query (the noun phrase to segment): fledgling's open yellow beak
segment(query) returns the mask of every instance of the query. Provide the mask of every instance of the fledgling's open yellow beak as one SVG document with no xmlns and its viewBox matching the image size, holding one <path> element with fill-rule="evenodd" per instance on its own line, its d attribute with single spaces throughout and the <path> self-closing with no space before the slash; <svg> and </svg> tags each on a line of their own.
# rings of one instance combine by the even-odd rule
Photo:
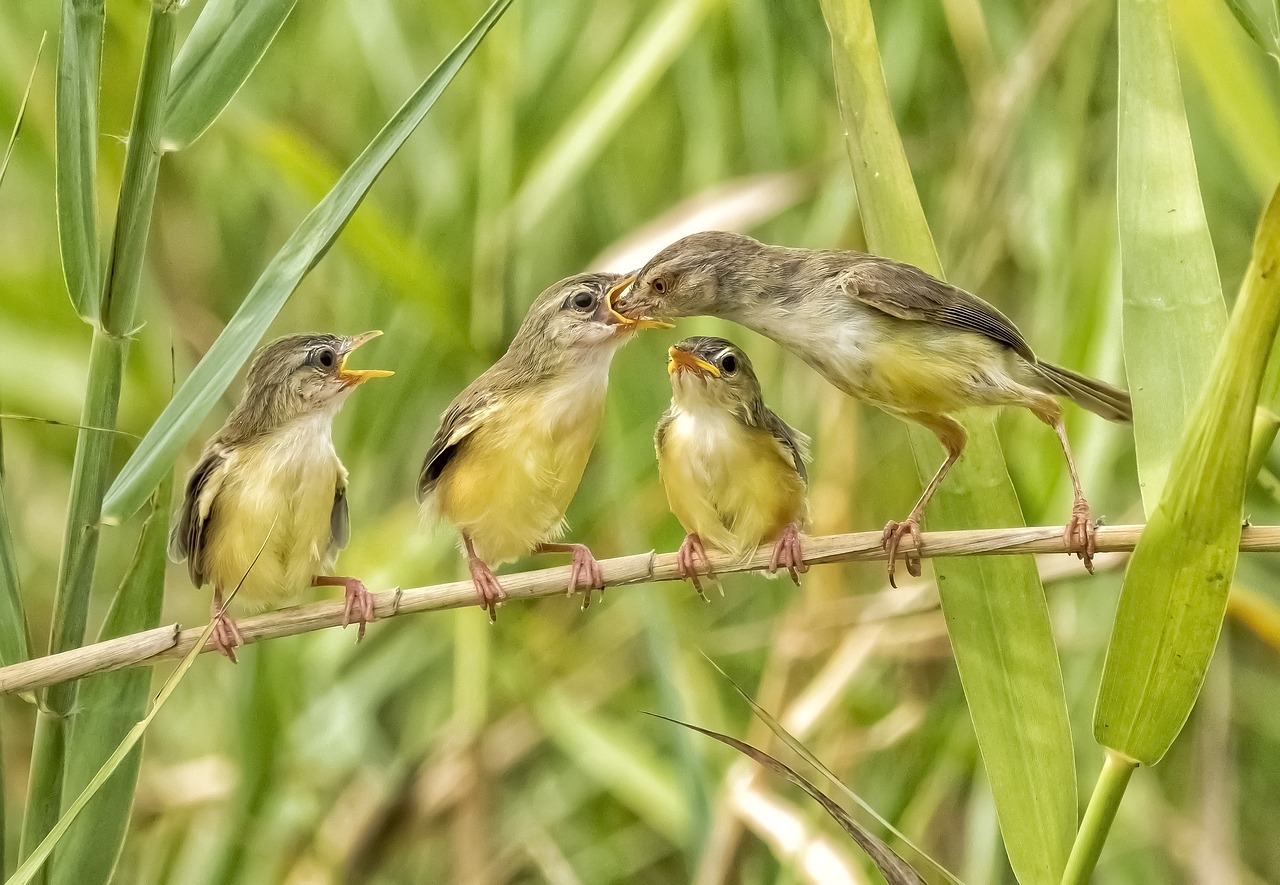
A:
<svg viewBox="0 0 1280 885">
<path fill-rule="evenodd" d="M 721 373 L 717 367 L 686 351 L 673 346 L 669 350 L 668 374 L 673 375 L 679 371 L 685 370 L 718 378 Z"/>
<path fill-rule="evenodd" d="M 345 368 L 347 359 L 353 351 L 369 341 L 384 334 L 378 330 L 373 330 L 353 337 L 351 346 L 343 356 L 339 365 L 337 378 L 348 386 L 354 386 L 372 378 L 389 377 L 394 375 L 394 371 L 371 369 L 358 370 Z"/>
<path fill-rule="evenodd" d="M 617 311 L 615 307 L 616 302 L 623 292 L 635 282 L 637 275 L 633 273 L 623 277 L 607 292 L 605 298 L 613 324 L 637 331 L 648 329 L 666 329 L 673 328 L 673 324 L 647 317 L 634 318 L 625 316 Z"/>
</svg>

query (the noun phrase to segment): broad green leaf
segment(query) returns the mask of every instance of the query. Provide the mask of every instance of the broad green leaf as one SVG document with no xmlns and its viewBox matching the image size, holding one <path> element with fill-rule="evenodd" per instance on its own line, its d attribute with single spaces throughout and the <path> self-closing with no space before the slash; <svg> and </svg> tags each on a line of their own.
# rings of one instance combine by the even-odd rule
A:
<svg viewBox="0 0 1280 885">
<path fill-rule="evenodd" d="M 1096 740 L 1146 765 L 1158 762 L 1178 735 L 1197 697 L 1217 641 L 1238 556 L 1251 428 L 1264 369 L 1280 324 L 1280 193 L 1277 189 L 1260 224 L 1249 269 L 1210 374 L 1174 458 L 1167 483 L 1129 563 L 1100 687 L 1094 725 Z"/>
<path fill-rule="evenodd" d="M 437 67 L 349 167 L 323 200 L 312 210 L 270 262 L 228 324 L 142 440 L 106 494 L 103 519 L 115 522 L 135 512 L 164 476 L 168 474 L 181 449 L 232 382 L 281 308 L 308 272 L 323 258 L 377 179 L 512 0 L 495 0 L 464 38 Z"/>
<path fill-rule="evenodd" d="M 135 668 L 94 676 L 82 681 L 77 696 L 77 714 L 70 729 L 64 790 L 67 804 L 91 781 L 96 770 L 146 712 L 152 673 L 150 668 Z M 141 747 L 129 754 L 71 827 L 56 851 L 51 867 L 51 882 L 72 885 L 109 881 L 126 837 L 141 756 Z M 106 617 L 99 641 L 153 628 L 159 624 L 164 594 L 168 519 L 171 508 L 171 481 L 161 486 L 141 534 L 135 556 Z"/>
<path fill-rule="evenodd" d="M 881 839 L 854 819 L 836 802 L 791 768 L 772 756 L 751 745 L 732 737 L 657 714 L 649 714 L 656 717 L 699 733 L 723 743 L 801 788 L 804 792 L 820 804 L 872 861 L 889 885 L 925 885 L 925 880 Z"/>
<path fill-rule="evenodd" d="M 96 176 L 99 72 L 101 61 L 105 0 L 63 0 L 56 94 L 56 175 L 57 217 L 63 274 L 74 308 L 81 317 L 90 322 L 98 317 L 100 286 L 100 252 L 97 217 Z"/>
<path fill-rule="evenodd" d="M 211 0 L 201 12 L 174 62 L 163 128 L 163 144 L 166 150 L 178 150 L 190 146 L 219 116 L 246 81 L 267 50 L 295 5 L 296 0 Z"/>
<path fill-rule="evenodd" d="M 721 0 L 670 0 L 654 10 L 649 17 L 624 44 L 616 61 L 550 143 L 534 161 L 509 210 L 515 227 L 522 231 L 533 230 L 570 185 L 578 178 L 674 60 L 679 51 L 692 36 L 702 20 Z"/>
<path fill-rule="evenodd" d="M 1274 0 L 1224 0 L 1240 25 L 1255 43 L 1266 52 L 1280 59 L 1280 5 Z"/>
<path fill-rule="evenodd" d="M 968 557 L 935 561 L 939 592 L 958 669 L 991 787 L 1010 863 L 1022 883 L 1056 883 L 1064 867 L 1076 826 L 1077 802 L 1074 760 L 1063 682 L 1042 587 L 1032 558 L 1022 557 Z M 866 238 L 872 251 L 909 262 L 940 276 L 941 269 L 891 111 L 870 11 L 867 0 L 823 0 L 822 6 L 832 36 L 837 89 Z M 1023 525 L 1022 514 L 1003 459 L 991 414 L 974 414 L 965 421 L 970 437 L 965 453 L 931 503 L 927 519 L 931 528 L 951 529 Z M 911 438 L 922 480 L 930 477 L 941 461 L 942 451 L 929 432 L 913 426 Z"/>
<path fill-rule="evenodd" d="M 1149 514 L 1158 500 L 1189 411 L 1201 387 L 1227 319 L 1216 261 L 1203 209 L 1175 54 L 1166 0 L 1121 0 L 1119 7 L 1119 69 L 1117 189 L 1123 304 L 1123 335 L 1126 369 L 1133 398 L 1134 430 L 1139 478 L 1145 511 Z"/>
</svg>

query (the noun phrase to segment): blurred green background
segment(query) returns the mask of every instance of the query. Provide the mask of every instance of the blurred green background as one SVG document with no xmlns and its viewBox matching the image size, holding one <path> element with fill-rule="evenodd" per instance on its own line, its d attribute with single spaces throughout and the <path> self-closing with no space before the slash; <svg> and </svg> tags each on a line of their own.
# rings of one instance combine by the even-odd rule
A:
<svg viewBox="0 0 1280 885">
<path fill-rule="evenodd" d="M 802 587 L 733 575 L 709 606 L 681 585 L 614 590 L 584 614 L 571 599 L 506 606 L 492 629 L 477 609 L 376 623 L 358 648 L 349 630 L 292 638 L 246 649 L 238 668 L 206 655 L 150 730 L 119 882 L 860 882 L 876 875 L 839 830 L 797 792 L 641 711 L 659 712 L 762 742 L 765 733 L 702 656 L 711 656 L 880 811 L 968 882 L 1012 881 L 935 595 L 927 584 L 889 591 L 880 565 L 815 568 Z M 354 396 L 337 422 L 338 449 L 351 472 L 352 543 L 340 563 L 374 589 L 435 583 L 465 575 L 452 532 L 423 525 L 413 500 L 414 477 L 443 407 L 504 348 L 529 302 L 551 282 L 586 268 L 628 269 L 685 231 L 723 226 L 789 245 L 860 248 L 862 239 L 832 81 L 829 39 L 817 4 L 781 0 L 519 1 L 501 21 L 387 171 L 335 247 L 282 312 L 272 332 L 386 330 L 360 362 L 398 373 Z M 873 2 L 895 116 L 949 277 L 1009 313 L 1044 357 L 1122 384 L 1115 189 L 1116 61 L 1114 7 L 1102 0 Z M 119 427 L 140 437 L 306 211 L 484 8 L 479 2 L 348 1 L 300 4 L 243 90 L 209 132 L 163 167 Z M 687 333 L 727 334 L 750 351 L 775 410 L 814 438 L 814 533 L 876 529 L 908 510 L 919 488 L 902 424 L 850 402 L 772 344 L 726 324 L 697 319 L 638 339 L 615 359 L 605 431 L 570 513 L 571 534 L 603 557 L 678 545 L 681 534 L 656 481 L 651 432 L 668 399 L 664 350 Z M 1230 620 L 1200 705 L 1165 764 L 1136 778 L 1095 881 L 1280 881 L 1280 723 L 1275 636 Z M 71 309 L 59 264 L 53 186 L 54 46 L 49 42 L 0 199 L 0 407 L 5 413 L 77 421 L 90 334 Z M 1233 294 L 1247 262 L 1254 221 L 1280 173 L 1277 72 L 1218 1 L 1171 0 L 1187 111 L 1224 290 Z M 75 434 L 62 426 L 4 421 L 5 485 L 35 647 L 46 641 Z M 1089 724 L 1120 578 L 1114 559 L 1092 579 L 1065 556 L 1042 562 L 1059 645 L 1085 795 L 1101 760 Z M 100 205 L 114 207 L 149 5 L 136 0 L 108 4 L 101 99 Z M 1093 509 L 1115 523 L 1142 519 L 1129 432 L 1072 408 L 1067 418 Z M 1001 418 L 1005 449 L 1029 525 L 1065 521 L 1072 498 L 1055 438 L 1028 413 Z M 9 4 L 0 22 L 0 130 L 16 116 L 42 31 L 58 32 L 57 4 Z M 31 747 L 32 706 L 6 697 L 2 722 L 9 856 L 15 849 Z M 209 600 L 172 567 L 163 623 L 203 624 Z M 98 588 L 114 587 L 133 552 L 137 521 L 104 532 Z M 1264 616 L 1280 598 L 1271 559 L 1244 557 L 1237 583 L 1260 591 Z M 1247 508 L 1255 523 L 1280 522 L 1279 483 L 1266 471 Z M 185 32 L 203 4 L 196 1 L 179 18 Z M 110 596 L 98 593 L 91 633 Z M 137 440 L 120 438 L 117 467 Z"/>
</svg>

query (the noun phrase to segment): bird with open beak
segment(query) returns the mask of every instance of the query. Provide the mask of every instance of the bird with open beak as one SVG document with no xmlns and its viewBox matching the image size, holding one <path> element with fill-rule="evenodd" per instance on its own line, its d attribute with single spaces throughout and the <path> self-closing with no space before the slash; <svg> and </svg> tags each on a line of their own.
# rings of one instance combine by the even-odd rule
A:
<svg viewBox="0 0 1280 885">
<path fill-rule="evenodd" d="M 910 265 L 854 251 L 822 251 L 771 246 L 737 233 L 710 231 L 690 235 L 659 251 L 611 301 L 620 316 L 672 318 L 702 314 L 731 320 L 771 338 L 800 357 L 841 391 L 932 430 L 946 450 L 946 457 L 905 520 L 889 522 L 883 535 L 891 583 L 899 544 L 909 534 L 920 550 L 920 525 L 925 506 L 963 450 L 967 434 L 953 414 L 969 406 L 1023 406 L 1056 431 L 1065 456 L 1074 493 L 1073 513 L 1063 533 L 1067 545 L 1092 571 L 1096 527 L 1082 489 L 1056 397 L 1064 397 L 1110 421 L 1132 421 L 1130 397 L 1125 391 L 1039 359 L 1013 323 L 991 305 Z M 908 570 L 915 576 L 921 571 L 918 556 L 907 556 Z"/>
<path fill-rule="evenodd" d="M 807 519 L 805 460 L 809 441 L 765 405 L 759 383 L 747 355 L 733 343 L 718 337 L 691 337 L 670 348 L 668 368 L 673 394 L 671 405 L 656 427 L 655 443 L 661 479 L 672 511 L 688 533 L 676 557 L 681 572 L 705 598 L 698 574 L 700 559 L 707 574 L 714 577 L 706 546 L 743 559 L 764 543 L 774 543 L 769 574 L 783 568 L 798 585 L 798 574 L 807 571 L 799 534 Z"/>
<path fill-rule="evenodd" d="M 583 608 L 589 605 L 592 589 L 603 589 L 603 571 L 587 546 L 575 543 L 557 543 L 565 529 L 565 512 L 578 486 L 599 433 L 612 357 L 636 329 L 666 325 L 647 321 L 623 320 L 611 311 L 606 293 L 619 280 L 616 274 L 590 273 L 570 277 L 549 287 L 533 303 L 505 354 L 451 402 L 421 466 L 417 492 L 426 512 L 449 519 L 459 530 L 479 604 L 496 621 L 496 607 L 505 594 L 492 568 L 531 553 L 571 553 L 573 557 L 568 590 L 584 592 Z"/>
<path fill-rule="evenodd" d="M 344 623 L 359 622 L 358 639 L 374 616 L 373 597 L 358 578 L 327 575 L 349 538 L 346 470 L 336 454 L 332 438 L 332 422 L 348 395 L 366 380 L 393 375 L 390 371 L 347 368 L 350 353 L 382 332 L 374 331 L 351 337 L 317 334 L 281 337 L 262 348 L 252 362 L 240 402 L 205 448 L 187 479 L 184 501 L 170 535 L 169 552 L 175 562 L 187 561 L 190 578 L 197 587 L 213 584 L 214 643 L 234 663 L 234 648 L 243 642 L 239 629 L 225 610 L 224 595 L 237 590 L 237 605 L 248 612 L 282 604 L 307 586 L 343 586 L 345 593 Z"/>
</svg>

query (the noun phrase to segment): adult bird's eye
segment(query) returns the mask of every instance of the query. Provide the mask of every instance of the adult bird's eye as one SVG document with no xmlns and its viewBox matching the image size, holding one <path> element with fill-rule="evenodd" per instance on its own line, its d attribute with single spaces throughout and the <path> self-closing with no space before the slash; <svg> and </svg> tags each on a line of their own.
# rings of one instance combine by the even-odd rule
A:
<svg viewBox="0 0 1280 885">
<path fill-rule="evenodd" d="M 593 307 L 595 303 L 595 295 L 589 291 L 584 290 L 576 293 L 571 297 L 571 303 L 574 308 L 581 311 L 587 310 Z"/>
<path fill-rule="evenodd" d="M 735 357 L 731 354 L 725 354 L 720 361 L 720 367 L 722 374 L 727 376 L 734 374 L 737 370 L 737 362 Z"/>
<path fill-rule="evenodd" d="M 318 351 L 315 356 L 316 364 L 323 368 L 328 369 L 333 367 L 336 362 L 336 354 L 332 349 L 327 347 Z"/>
<path fill-rule="evenodd" d="M 665 280 L 660 277 L 653 280 L 652 287 L 656 293 L 660 295 L 665 294 L 667 287 Z"/>
</svg>

